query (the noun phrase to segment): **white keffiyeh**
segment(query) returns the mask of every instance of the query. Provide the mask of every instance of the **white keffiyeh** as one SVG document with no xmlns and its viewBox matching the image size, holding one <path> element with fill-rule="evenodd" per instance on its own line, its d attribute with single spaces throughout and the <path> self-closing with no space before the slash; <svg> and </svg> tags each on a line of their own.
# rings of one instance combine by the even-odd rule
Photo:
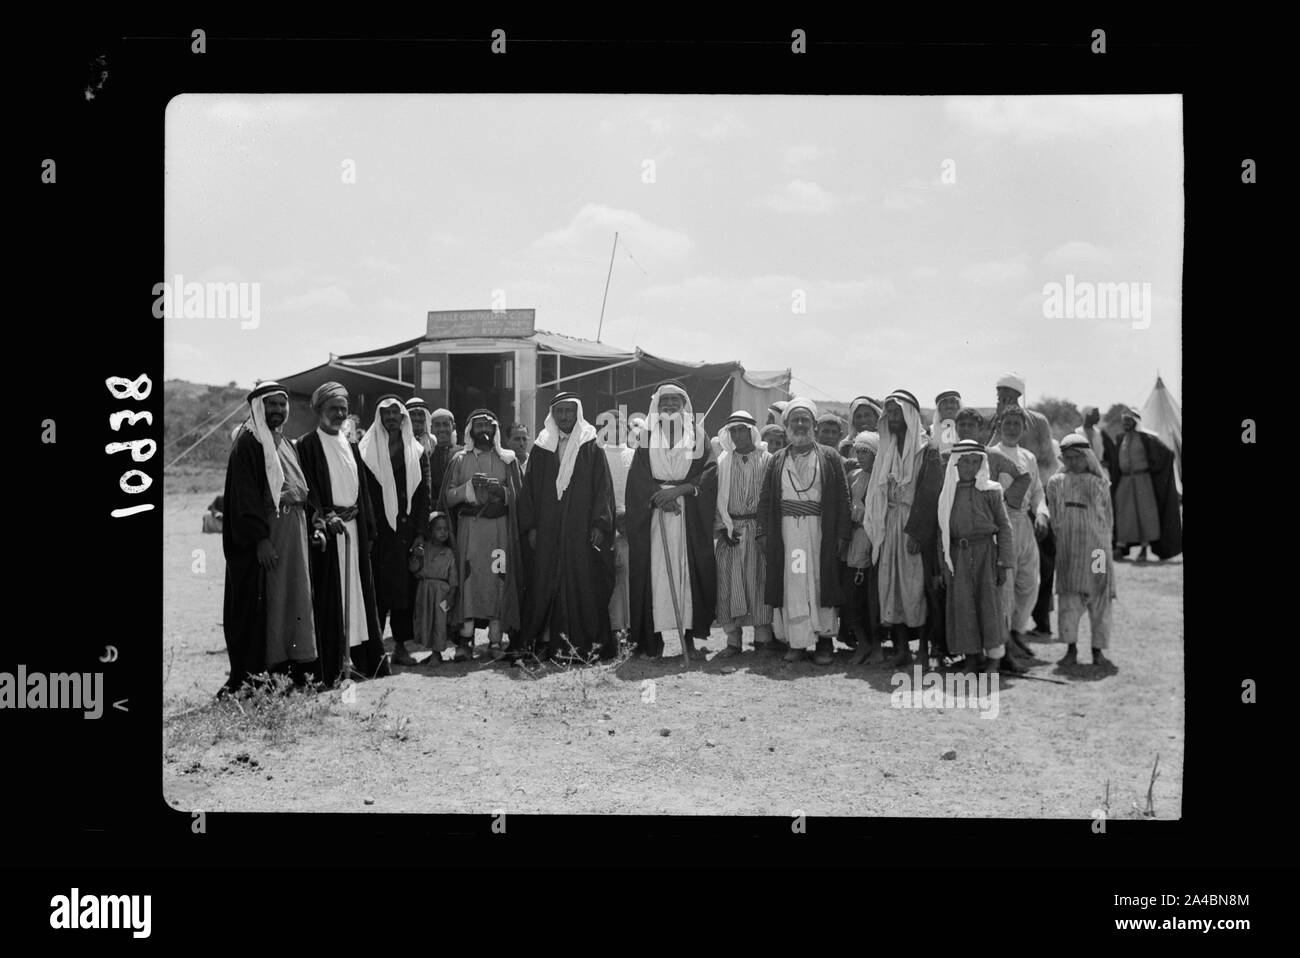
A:
<svg viewBox="0 0 1300 958">
<path fill-rule="evenodd" d="M 559 466 L 556 481 L 557 499 L 562 497 L 571 480 L 580 446 L 596 438 L 597 432 L 595 427 L 586 421 L 581 400 L 575 398 L 563 401 L 575 403 L 577 410 L 577 417 L 572 430 L 568 435 L 563 454 Z M 543 430 L 536 438 L 534 445 L 554 454 L 559 444 L 561 433 L 555 421 L 552 411 L 548 410 Z"/>
<path fill-rule="evenodd" d="M 396 404 L 402 417 L 401 430 L 406 479 L 406 507 L 409 515 L 414 495 L 422 478 L 420 463 L 422 448 L 414 436 L 409 413 L 403 403 L 395 397 L 390 397 L 377 403 L 373 423 L 359 442 L 359 449 L 364 463 L 380 483 L 382 487 L 385 518 L 390 528 L 396 531 L 399 512 L 399 504 L 389 449 L 388 433 L 381 421 L 381 409 Z"/>
<path fill-rule="evenodd" d="M 693 411 L 689 395 L 680 387 L 673 384 L 664 384 L 652 395 L 649 406 L 648 422 L 649 432 L 649 453 L 653 477 L 660 481 L 680 481 L 686 477 L 694 460 L 704 454 L 703 448 L 696 450 L 697 438 Z M 683 397 L 683 406 L 680 412 L 670 417 L 659 415 L 660 396 L 674 394 Z M 674 423 L 678 441 L 670 444 L 665 434 L 665 426 L 670 422 Z"/>
</svg>

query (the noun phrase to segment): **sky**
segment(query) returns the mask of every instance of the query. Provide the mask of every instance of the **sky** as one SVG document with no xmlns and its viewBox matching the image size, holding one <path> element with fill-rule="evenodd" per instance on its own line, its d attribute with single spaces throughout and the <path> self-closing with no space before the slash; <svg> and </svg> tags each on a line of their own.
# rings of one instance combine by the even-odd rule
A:
<svg viewBox="0 0 1300 958">
<path fill-rule="evenodd" d="M 536 328 L 595 339 L 615 231 L 619 234 L 601 340 L 678 360 L 739 361 L 751 370 L 792 369 L 796 394 L 836 401 L 908 388 L 927 406 L 941 389 L 959 389 L 971 405 L 994 405 L 996 378 L 1010 370 L 1026 379 L 1028 403 L 1050 396 L 1097 405 L 1144 402 L 1158 373 L 1181 399 L 1182 113 L 1179 96 L 971 97 L 516 95 L 186 95 L 171 100 L 166 113 L 164 281 L 259 283 L 260 323 L 243 330 L 238 319 L 165 318 L 165 377 L 243 386 L 312 368 L 333 354 L 371 349 L 424 335 L 428 310 L 484 308 L 536 308 Z M 1047 317 L 1046 284 L 1150 283 L 1149 319 Z"/>
</svg>

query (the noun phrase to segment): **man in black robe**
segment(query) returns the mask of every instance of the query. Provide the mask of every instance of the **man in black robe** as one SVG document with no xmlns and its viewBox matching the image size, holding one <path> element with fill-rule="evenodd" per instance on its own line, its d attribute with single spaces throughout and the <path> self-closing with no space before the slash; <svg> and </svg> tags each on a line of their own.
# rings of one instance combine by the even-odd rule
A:
<svg viewBox="0 0 1300 958">
<path fill-rule="evenodd" d="M 417 583 L 408 566 L 410 555 L 430 538 L 429 457 L 414 437 L 410 417 L 403 403 L 391 394 L 378 400 L 375 420 L 358 444 L 377 528 L 372 555 L 372 564 L 379 629 L 391 615 L 394 644 L 393 662 L 402 665 L 416 664 L 405 644 L 414 638 L 413 610 Z"/>
<path fill-rule="evenodd" d="M 431 502 L 438 503 L 447 467 L 458 449 L 454 415 L 446 407 L 431 411 L 429 430 L 434 444 L 429 450 L 430 458 Z"/>
<path fill-rule="evenodd" d="M 663 630 L 678 631 L 678 613 L 681 617 L 682 640 L 688 656 L 702 660 L 705 652 L 695 649 L 694 639 L 708 639 L 716 608 L 716 572 L 713 531 L 716 502 L 716 464 L 708 458 L 709 445 L 702 422 L 696 422 L 688 394 L 679 382 L 663 383 L 652 396 L 642 445 L 636 449 L 629 471 L 626 493 L 626 523 L 629 551 L 630 639 L 641 654 L 656 658 L 664 653 Z"/>
<path fill-rule="evenodd" d="M 1140 427 L 1140 414 L 1128 408 L 1122 415 L 1123 431 L 1117 444 L 1117 460 L 1121 472 L 1120 481 L 1116 488 L 1116 536 L 1124 535 L 1126 526 L 1132 526 L 1136 520 L 1127 521 L 1136 511 L 1149 519 L 1151 512 L 1143 494 L 1135 487 L 1146 484 L 1154 495 L 1154 512 L 1159 528 L 1159 537 L 1144 542 L 1141 535 L 1130 534 L 1118 542 L 1116 555 L 1122 562 L 1127 560 L 1129 549 L 1135 544 L 1140 544 L 1139 561 L 1145 561 L 1148 543 L 1151 551 L 1161 560 L 1175 557 L 1182 552 L 1182 522 L 1179 497 L 1174 473 L 1175 463 L 1174 453 L 1158 435 Z M 1142 454 L 1137 460 L 1146 464 L 1133 471 L 1131 453 L 1126 444 L 1139 442 Z"/>
<path fill-rule="evenodd" d="M 223 608 L 223 626 L 230 664 L 229 677 L 218 696 L 239 690 L 251 677 L 268 671 L 288 673 L 299 685 L 315 670 L 317 657 L 309 575 L 308 545 L 313 513 L 305 480 L 293 445 L 280 434 L 288 412 L 288 392 L 275 381 L 265 381 L 249 393 L 250 419 L 237 433 L 229 458 L 223 497 L 224 508 L 222 538 L 226 566 Z M 316 546 L 323 544 L 324 537 L 318 533 L 311 536 Z"/>
<path fill-rule="evenodd" d="M 327 550 L 311 552 L 313 606 L 320 659 L 318 679 L 332 685 L 340 679 L 377 677 L 390 674 L 377 614 L 370 549 L 377 532 L 364 470 L 357 444 L 344 438 L 341 429 L 348 416 L 348 393 L 340 383 L 328 382 L 316 389 L 310 401 L 319 418 L 318 427 L 298 438 L 296 444 L 318 522 L 326 532 Z M 350 578 L 345 603 L 344 575 Z"/>
<path fill-rule="evenodd" d="M 533 550 L 532 573 L 525 600 L 523 630 L 525 646 L 538 650 L 541 658 L 571 656 L 586 661 L 598 645 L 601 658 L 613 658 L 618 648 L 609 624 L 609 603 L 613 585 L 614 499 L 609 467 L 594 426 L 586 421 L 577 394 L 560 392 L 552 400 L 544 430 L 538 435 L 524 480 L 519 510 L 519 528 Z"/>
<path fill-rule="evenodd" d="M 833 660 L 833 632 L 827 619 L 844 604 L 841 567 L 852 533 L 850 495 L 842 459 L 837 450 L 814 440 L 813 424 L 818 414 L 813 401 L 797 396 L 788 403 L 783 413 L 790 444 L 775 454 L 766 467 L 759 499 L 755 538 L 763 550 L 766 576 L 764 601 L 774 609 L 774 629 L 780 627 L 790 648 L 785 660 L 797 661 L 812 651 L 816 664 L 829 665 Z M 790 547 L 786 542 L 782 518 L 816 524 L 821 548 L 816 559 L 817 608 L 811 608 L 808 625 L 785 620 L 795 597 L 786 595 L 786 571 L 791 564 Z M 801 464 L 810 478 L 804 491 L 816 491 L 815 501 L 806 501 L 786 493 L 788 463 L 792 468 L 796 459 L 806 460 Z M 809 566 L 813 560 L 809 555 L 804 562 Z M 815 640 L 815 651 L 807 648 Z"/>
</svg>

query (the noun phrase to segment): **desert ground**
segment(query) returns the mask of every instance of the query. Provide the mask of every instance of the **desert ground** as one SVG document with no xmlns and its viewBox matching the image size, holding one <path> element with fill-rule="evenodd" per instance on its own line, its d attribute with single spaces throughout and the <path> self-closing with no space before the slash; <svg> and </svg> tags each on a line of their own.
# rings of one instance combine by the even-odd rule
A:
<svg viewBox="0 0 1300 958">
<path fill-rule="evenodd" d="M 221 470 L 195 469 L 168 475 L 165 488 L 162 788 L 174 808 L 219 811 L 774 815 L 1038 818 L 1086 818 L 1105 805 L 1111 818 L 1181 817 L 1184 717 L 1182 561 L 1116 564 L 1118 597 L 1107 670 L 1092 667 L 1086 641 L 1081 641 L 1079 667 L 1056 666 L 1066 647 L 1055 640 L 1031 643 L 1038 657 L 1030 678 L 1001 678 L 995 719 L 971 708 L 891 708 L 891 672 L 881 667 L 852 667 L 842 647 L 833 665 L 792 664 L 748 651 L 738 658 L 682 665 L 680 657 L 583 668 L 521 669 L 490 661 L 397 669 L 393 677 L 359 683 L 354 690 L 258 697 L 243 704 L 212 701 L 228 670 L 221 623 L 224 570 L 220 535 L 201 534 L 201 517 L 224 481 Z M 720 628 L 707 645 L 712 654 L 726 645 Z"/>
</svg>

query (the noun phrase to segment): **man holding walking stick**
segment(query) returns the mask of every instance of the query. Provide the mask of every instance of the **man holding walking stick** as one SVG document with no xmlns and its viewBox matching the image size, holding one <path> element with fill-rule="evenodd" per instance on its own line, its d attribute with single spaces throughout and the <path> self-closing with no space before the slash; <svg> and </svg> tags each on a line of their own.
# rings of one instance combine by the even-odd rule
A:
<svg viewBox="0 0 1300 958">
<path fill-rule="evenodd" d="M 362 492 L 361 457 L 356 443 L 348 440 L 342 431 L 349 412 L 348 392 L 339 382 L 326 382 L 314 391 L 311 402 L 319 418 L 317 428 L 295 440 L 319 528 L 326 533 L 327 546 L 323 552 L 313 550 L 310 557 L 314 615 L 320 660 L 319 679 L 328 684 L 350 677 L 370 677 L 390 674 L 377 616 L 370 547 L 376 536 L 375 518 L 369 497 Z"/>
<path fill-rule="evenodd" d="M 651 397 L 643 443 L 636 449 L 629 472 L 626 496 L 626 518 L 629 558 L 631 639 L 641 655 L 660 657 L 664 650 L 663 631 L 678 631 L 685 659 L 704 659 L 704 651 L 695 647 L 695 640 L 708 638 L 716 607 L 716 572 L 712 531 L 716 500 L 716 464 L 709 462 L 707 437 L 701 423 L 696 423 L 689 395 L 679 382 L 663 383 Z"/>
</svg>

